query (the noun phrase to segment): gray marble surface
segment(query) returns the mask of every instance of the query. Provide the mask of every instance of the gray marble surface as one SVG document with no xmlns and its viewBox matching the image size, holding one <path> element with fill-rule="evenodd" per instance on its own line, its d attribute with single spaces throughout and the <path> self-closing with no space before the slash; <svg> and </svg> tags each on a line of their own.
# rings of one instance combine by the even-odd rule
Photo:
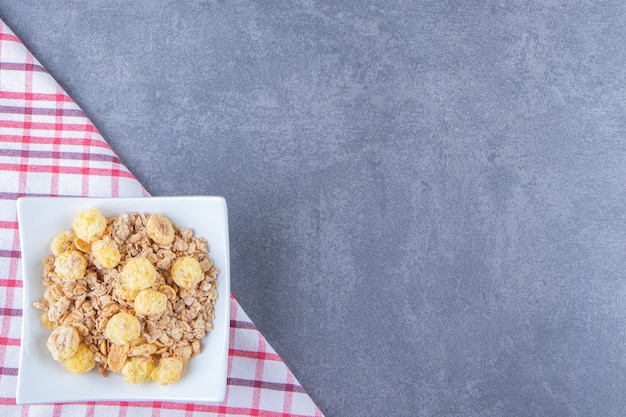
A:
<svg viewBox="0 0 626 417">
<path fill-rule="evenodd" d="M 626 415 L 626 281 L 625 271 L 626 185 L 626 10 L 622 1 L 303 1 L 75 1 L 0 0 L 0 15 L 92 119 L 125 164 L 153 195 L 225 195 L 230 211 L 233 293 L 327 416 L 620 416 Z"/>
</svg>

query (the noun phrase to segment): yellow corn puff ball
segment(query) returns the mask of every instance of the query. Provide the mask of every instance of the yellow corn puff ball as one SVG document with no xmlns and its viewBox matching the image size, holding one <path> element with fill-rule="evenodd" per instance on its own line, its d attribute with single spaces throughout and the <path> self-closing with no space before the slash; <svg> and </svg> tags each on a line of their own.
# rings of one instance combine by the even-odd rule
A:
<svg viewBox="0 0 626 417">
<path fill-rule="evenodd" d="M 143 257 L 136 257 L 128 260 L 124 266 L 122 272 L 122 281 L 125 287 L 130 290 L 140 290 L 152 286 L 156 279 L 156 270 L 153 264 L 147 259 Z"/>
<path fill-rule="evenodd" d="M 78 279 L 83 277 L 86 271 L 87 261 L 79 251 L 65 251 L 55 258 L 54 267 L 54 271 L 62 280 L 70 281 Z"/>
<path fill-rule="evenodd" d="M 67 230 L 55 236 L 51 243 L 51 250 L 54 256 L 58 256 L 65 251 L 65 247 L 66 243 L 72 241 L 75 237 L 73 230 Z"/>
<path fill-rule="evenodd" d="M 55 360 L 60 361 L 71 357 L 76 353 L 80 343 L 80 336 L 76 329 L 71 326 L 65 325 L 61 325 L 53 330 L 48 339 L 46 345 Z"/>
<path fill-rule="evenodd" d="M 149 216 L 146 224 L 146 228 L 148 236 L 159 245 L 168 246 L 173 243 L 175 236 L 174 228 L 172 222 L 166 217 L 160 214 L 153 214 Z"/>
<path fill-rule="evenodd" d="M 151 377 L 153 381 L 161 385 L 166 385 L 175 382 L 180 378 L 182 371 L 183 367 L 183 363 L 179 359 L 172 357 L 167 357 L 161 359 L 158 366 L 153 369 L 151 373 Z"/>
<path fill-rule="evenodd" d="M 121 254 L 115 241 L 108 236 L 92 243 L 91 248 L 92 253 L 99 264 L 108 269 L 115 268 L 119 263 L 121 258 Z"/>
<path fill-rule="evenodd" d="M 73 229 L 76 235 L 85 242 L 90 243 L 99 238 L 105 231 L 107 224 L 106 218 L 95 208 L 90 208 L 78 214 L 73 223 Z"/>
<path fill-rule="evenodd" d="M 111 342 L 118 345 L 122 345 L 140 337 L 141 325 L 138 319 L 133 315 L 125 312 L 121 312 L 112 316 L 109 320 L 106 325 L 104 334 L 107 339 Z"/>
<path fill-rule="evenodd" d="M 66 369 L 71 372 L 77 374 L 87 372 L 94 368 L 96 363 L 94 354 L 87 345 L 81 343 L 78 347 L 77 351 L 73 356 L 69 358 L 64 360 L 64 364 Z"/>
<path fill-rule="evenodd" d="M 177 260 L 171 268 L 171 277 L 178 286 L 184 288 L 194 288 L 199 282 L 203 280 L 204 276 L 200 263 L 194 258 L 189 256 L 184 256 Z"/>
<path fill-rule="evenodd" d="M 154 316 L 162 314 L 167 307 L 167 296 L 161 292 L 150 289 L 144 289 L 138 293 L 134 300 L 134 309 L 137 314 L 144 316 Z"/>
<path fill-rule="evenodd" d="M 126 382 L 132 384 L 141 384 L 147 382 L 150 378 L 154 365 L 151 358 L 145 358 L 137 357 L 127 361 L 122 368 L 121 373 Z"/>
</svg>

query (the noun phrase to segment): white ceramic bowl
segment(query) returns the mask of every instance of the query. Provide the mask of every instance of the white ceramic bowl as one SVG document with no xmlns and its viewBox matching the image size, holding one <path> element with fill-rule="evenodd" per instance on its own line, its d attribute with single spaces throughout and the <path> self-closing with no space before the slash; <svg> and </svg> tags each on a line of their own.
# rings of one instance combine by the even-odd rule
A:
<svg viewBox="0 0 626 417">
<path fill-rule="evenodd" d="M 17 202 L 22 261 L 23 283 L 23 323 L 16 399 L 18 404 L 77 402 L 90 401 L 165 401 L 215 403 L 223 401 L 225 395 L 230 323 L 230 269 L 227 207 L 224 198 L 209 196 L 188 197 L 108 198 L 21 197 Z M 218 297 L 215 307 L 214 329 L 202 340 L 202 352 L 186 363 L 181 380 L 167 386 L 161 386 L 150 381 L 141 385 L 127 384 L 120 375 L 111 374 L 106 378 L 100 376 L 96 369 L 84 374 L 70 374 L 60 362 L 54 361 L 46 347 L 46 341 L 51 331 L 42 327 L 40 319 L 41 312 L 31 305 L 43 296 L 42 272 L 43 268 L 42 259 L 51 253 L 49 244 L 56 234 L 71 228 L 73 220 L 78 213 L 90 207 L 96 207 L 106 218 L 125 213 L 160 213 L 167 216 L 178 226 L 194 229 L 195 235 L 207 239 L 210 254 L 220 271 L 218 278 Z"/>
</svg>

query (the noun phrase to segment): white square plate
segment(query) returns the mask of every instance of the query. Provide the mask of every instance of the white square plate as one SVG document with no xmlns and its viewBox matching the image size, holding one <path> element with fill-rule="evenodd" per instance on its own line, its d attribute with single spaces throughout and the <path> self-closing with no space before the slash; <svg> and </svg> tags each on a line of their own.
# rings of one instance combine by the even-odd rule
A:
<svg viewBox="0 0 626 417">
<path fill-rule="evenodd" d="M 23 272 L 23 323 L 16 400 L 18 404 L 53 403 L 95 401 L 165 401 L 215 403 L 223 401 L 225 395 L 230 323 L 230 269 L 227 206 L 223 197 L 190 197 L 104 198 L 27 197 L 17 201 Z M 209 246 L 209 254 L 220 271 L 218 278 L 218 297 L 215 307 L 214 330 L 203 339 L 201 353 L 190 360 L 185 366 L 180 380 L 173 384 L 161 386 L 150 381 L 140 385 L 127 384 L 120 375 L 111 374 L 105 379 L 95 369 L 85 374 L 70 374 L 60 362 L 54 361 L 46 347 L 46 343 L 50 330 L 43 328 L 40 319 L 41 312 L 32 306 L 33 302 L 43 297 L 43 258 L 51 253 L 50 244 L 55 235 L 72 227 L 73 220 L 78 213 L 90 207 L 96 207 L 106 218 L 125 213 L 160 213 L 167 216 L 177 225 L 194 230 L 195 235 L 206 239 Z"/>
</svg>

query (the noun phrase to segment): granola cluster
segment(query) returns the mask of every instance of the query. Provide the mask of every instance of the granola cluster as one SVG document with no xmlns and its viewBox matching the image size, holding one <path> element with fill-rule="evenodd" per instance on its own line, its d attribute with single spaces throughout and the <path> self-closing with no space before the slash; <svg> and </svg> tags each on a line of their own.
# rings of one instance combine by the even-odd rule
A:
<svg viewBox="0 0 626 417">
<path fill-rule="evenodd" d="M 70 372 L 79 373 L 86 372 L 96 367 L 101 375 L 106 377 L 109 372 L 121 374 L 127 383 L 139 384 L 151 380 L 163 385 L 175 382 L 180 378 L 184 364 L 201 351 L 200 342 L 213 327 L 218 271 L 209 255 L 207 241 L 195 236 L 192 230 L 178 227 L 162 214 L 124 214 L 107 219 L 95 208 L 79 213 L 72 228 L 57 235 L 51 243 L 52 255 L 45 257 L 43 279 L 45 290 L 43 298 L 33 304 L 43 311 L 42 324 L 52 330 L 47 345 L 54 359 L 61 361 Z"/>
</svg>

